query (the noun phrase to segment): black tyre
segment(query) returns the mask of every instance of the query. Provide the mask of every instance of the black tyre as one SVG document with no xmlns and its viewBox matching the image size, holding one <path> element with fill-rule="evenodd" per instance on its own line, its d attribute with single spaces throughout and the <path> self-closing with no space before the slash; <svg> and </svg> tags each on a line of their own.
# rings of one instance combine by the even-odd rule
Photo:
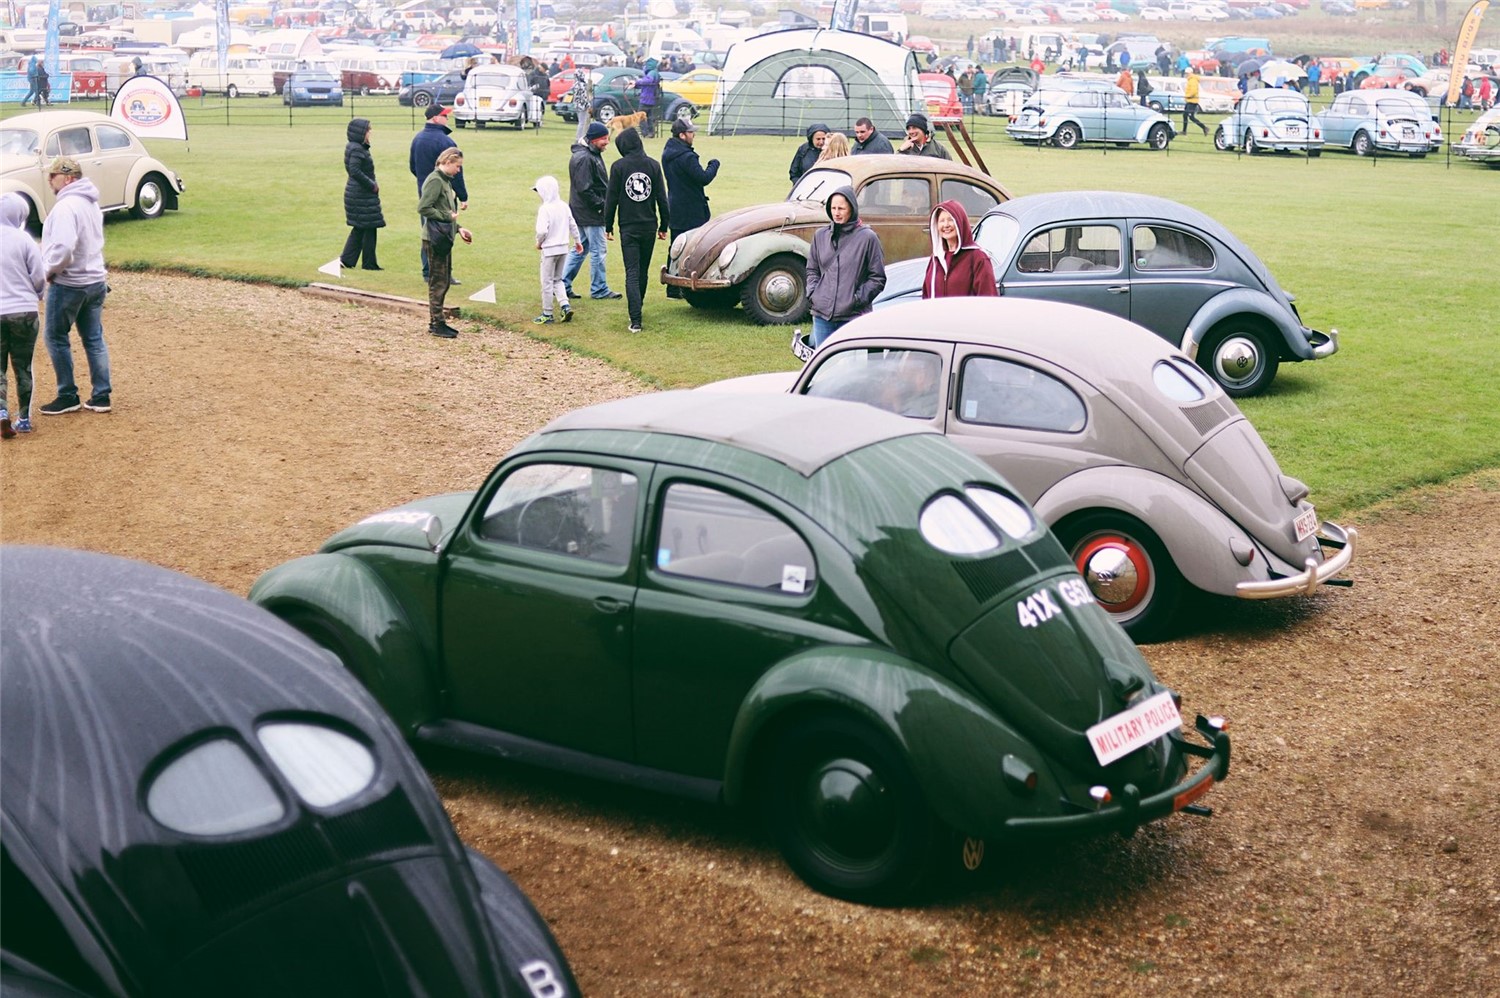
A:
<svg viewBox="0 0 1500 998">
<path fill-rule="evenodd" d="M 424 108 L 430 105 L 433 101 L 432 95 L 424 91 L 417 91 L 412 96 L 413 107 Z"/>
<path fill-rule="evenodd" d="M 366 85 L 359 88 L 359 94 L 362 96 L 369 96 L 370 92 L 370 88 Z"/>
<path fill-rule="evenodd" d="M 934 870 L 941 831 L 905 759 L 885 736 L 853 717 L 828 715 L 803 722 L 783 734 L 763 766 L 760 801 L 769 831 L 792 869 L 813 888 L 836 897 L 864 904 L 897 904 L 916 898 Z"/>
<path fill-rule="evenodd" d="M 601 103 L 595 112 L 595 116 L 597 120 L 606 125 L 619 113 L 619 109 L 617 105 L 611 101 L 607 100 Z"/>
<path fill-rule="evenodd" d="M 1148 104 L 1151 110 L 1155 111 L 1158 113 L 1164 113 L 1165 107 L 1163 103 L 1159 100 L 1151 100 Z"/>
<path fill-rule="evenodd" d="M 772 256 L 760 264 L 740 289 L 740 299 L 745 309 L 757 323 L 768 325 L 787 324 L 803 320 L 810 310 L 806 290 L 806 272 L 804 258 L 789 253 Z"/>
<path fill-rule="evenodd" d="M 1226 151 L 1230 148 L 1228 136 L 1224 128 L 1220 126 L 1214 131 L 1213 143 L 1216 150 L 1221 151 Z"/>
<path fill-rule="evenodd" d="M 166 210 L 166 180 L 158 173 L 149 173 L 141 180 L 136 191 L 135 202 L 131 209 L 132 216 L 139 219 L 153 219 L 160 218 Z"/>
<path fill-rule="evenodd" d="M 239 91 L 236 85 L 232 84 L 229 84 L 226 90 L 226 96 L 231 99 L 239 97 Z"/>
<path fill-rule="evenodd" d="M 1254 155 L 1258 154 L 1262 151 L 1255 141 L 1252 130 L 1247 129 L 1244 133 L 1242 147 L 1244 152 L 1249 155 Z"/>
<path fill-rule="evenodd" d="M 1210 330 L 1201 343 L 1197 355 L 1199 366 L 1218 382 L 1230 396 L 1238 398 L 1252 396 L 1264 392 L 1274 378 L 1279 366 L 1279 353 L 1262 327 L 1243 317 L 1236 317 L 1224 321 Z"/>
<path fill-rule="evenodd" d="M 1167 148 L 1171 139 L 1170 129 L 1166 124 L 1158 123 L 1149 130 L 1147 138 L 1147 146 L 1154 151 L 1161 151 Z"/>
<path fill-rule="evenodd" d="M 1082 137 L 1079 128 L 1071 123 L 1064 123 L 1058 127 L 1054 134 L 1053 142 L 1058 148 L 1071 149 L 1078 147 Z"/>
<path fill-rule="evenodd" d="M 1359 156 L 1367 156 L 1371 155 L 1374 149 L 1373 144 L 1369 136 L 1365 131 L 1361 130 L 1354 137 L 1351 148 L 1354 153 Z"/>
<path fill-rule="evenodd" d="M 692 124 L 696 114 L 696 108 L 690 101 L 680 100 L 669 109 L 667 116 L 668 120 L 681 120 Z"/>
<path fill-rule="evenodd" d="M 528 122 L 529 116 L 529 109 L 523 108 L 512 126 L 518 130 L 524 130 Z"/>
<path fill-rule="evenodd" d="M 732 309 L 739 301 L 739 297 L 733 289 L 698 291 L 683 289 L 683 298 L 692 308 L 704 310 L 723 310 Z"/>
<path fill-rule="evenodd" d="M 1184 581 L 1155 533 L 1134 517 L 1114 511 L 1091 511 L 1061 522 L 1054 530 L 1100 606 L 1139 644 L 1157 640 L 1167 633 L 1183 594 Z"/>
</svg>

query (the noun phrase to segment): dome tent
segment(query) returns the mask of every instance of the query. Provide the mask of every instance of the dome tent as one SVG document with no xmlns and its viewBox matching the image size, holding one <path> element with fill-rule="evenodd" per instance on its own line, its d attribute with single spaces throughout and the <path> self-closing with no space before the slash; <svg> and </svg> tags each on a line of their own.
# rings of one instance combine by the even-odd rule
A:
<svg viewBox="0 0 1500 998">
<path fill-rule="evenodd" d="M 723 75 L 710 112 L 709 133 L 715 135 L 755 134 L 802 135 L 809 125 L 825 122 L 836 129 L 849 130 L 856 119 L 866 115 L 886 135 L 899 135 L 909 114 L 924 108 L 914 53 L 902 46 L 862 33 L 824 29 L 793 29 L 754 36 L 732 46 L 726 56 Z"/>
</svg>

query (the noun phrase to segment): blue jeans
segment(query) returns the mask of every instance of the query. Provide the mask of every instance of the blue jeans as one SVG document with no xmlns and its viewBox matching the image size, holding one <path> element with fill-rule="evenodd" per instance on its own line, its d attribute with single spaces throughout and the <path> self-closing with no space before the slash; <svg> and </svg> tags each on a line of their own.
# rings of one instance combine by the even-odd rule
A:
<svg viewBox="0 0 1500 998">
<path fill-rule="evenodd" d="M 604 226 L 580 226 L 581 240 L 585 247 L 585 253 L 579 253 L 574 249 L 570 249 L 563 273 L 563 283 L 571 294 L 574 279 L 581 269 L 585 256 L 589 260 L 592 297 L 597 298 L 609 293 L 606 271 L 606 240 Z"/>
<path fill-rule="evenodd" d="M 826 319 L 813 315 L 812 343 L 815 347 L 820 345 L 830 336 L 850 320 L 836 321 Z"/>
<path fill-rule="evenodd" d="M 50 284 L 47 289 L 44 339 L 58 382 L 57 396 L 62 399 L 75 400 L 80 397 L 74 378 L 74 367 L 69 331 L 75 324 L 87 359 L 92 389 L 90 399 L 108 397 L 111 393 L 109 353 L 103 338 L 102 314 L 107 288 L 103 281 L 86 287 L 72 287 L 56 283 Z"/>
</svg>

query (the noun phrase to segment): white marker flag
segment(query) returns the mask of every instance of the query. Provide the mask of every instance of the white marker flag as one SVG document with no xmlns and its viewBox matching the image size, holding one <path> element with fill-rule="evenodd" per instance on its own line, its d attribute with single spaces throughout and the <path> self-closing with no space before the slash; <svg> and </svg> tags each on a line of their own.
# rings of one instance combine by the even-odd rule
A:
<svg viewBox="0 0 1500 998">
<path fill-rule="evenodd" d="M 342 277 L 342 267 L 340 259 L 336 258 L 325 265 L 318 267 L 319 272 L 338 278 Z"/>
<path fill-rule="evenodd" d="M 469 297 L 469 300 L 488 303 L 496 303 L 495 286 L 492 282 Z"/>
<path fill-rule="evenodd" d="M 137 75 L 124 80 L 116 93 L 109 115 L 141 138 L 160 138 L 186 141 L 188 137 L 186 121 L 177 98 L 165 82 L 153 76 Z"/>
</svg>

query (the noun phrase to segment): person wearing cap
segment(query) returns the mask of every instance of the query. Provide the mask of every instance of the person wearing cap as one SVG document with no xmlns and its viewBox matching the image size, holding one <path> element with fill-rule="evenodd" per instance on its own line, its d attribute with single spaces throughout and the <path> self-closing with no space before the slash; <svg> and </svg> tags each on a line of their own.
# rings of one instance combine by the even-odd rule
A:
<svg viewBox="0 0 1500 998">
<path fill-rule="evenodd" d="M 789 167 L 789 177 L 793 185 L 810 169 L 820 156 L 830 130 L 826 124 L 818 123 L 808 127 L 806 131 L 806 142 L 798 147 Z"/>
<path fill-rule="evenodd" d="M 451 137 L 451 130 L 448 126 L 450 108 L 434 103 L 424 110 L 426 124 L 412 139 L 409 155 L 409 169 L 415 178 L 419 195 L 425 182 L 434 170 L 438 156 L 447 148 L 456 148 L 456 143 Z M 461 169 L 452 179 L 451 186 L 458 199 L 459 211 L 467 210 L 468 196 L 463 174 Z M 423 280 L 428 281 L 430 274 L 430 265 L 425 245 L 425 228 L 422 228 L 422 237 L 424 244 L 421 257 Z M 448 282 L 451 286 L 462 284 L 450 275 Z"/>
<path fill-rule="evenodd" d="M 943 146 L 932 138 L 931 126 L 926 117 L 920 114 L 914 114 L 906 120 L 906 132 L 908 141 L 897 151 L 902 154 L 933 157 L 951 161 L 951 156 Z"/>
<path fill-rule="evenodd" d="M 586 127 L 584 140 L 573 146 L 569 166 L 570 192 L 568 206 L 580 231 L 583 250 L 573 247 L 564 266 L 562 277 L 568 299 L 579 298 L 572 285 L 583 264 L 586 252 L 590 267 L 591 297 L 595 299 L 619 299 L 621 294 L 610 289 L 607 282 L 606 257 L 605 211 L 608 187 L 608 178 L 602 154 L 609 141 L 606 125 L 594 121 Z"/>
<path fill-rule="evenodd" d="M 30 214 L 30 205 L 19 193 L 0 194 L 0 437 L 7 439 L 31 431 L 30 412 L 33 385 L 32 360 L 39 327 L 38 303 L 47 286 L 41 255 L 36 243 L 24 229 Z M 14 364 L 18 404 L 13 422 L 8 408 L 7 371 Z"/>
<path fill-rule="evenodd" d="M 110 356 L 103 336 L 102 313 L 107 291 L 107 273 L 104 261 L 103 217 L 96 184 L 84 177 L 78 160 L 60 155 L 49 164 L 46 177 L 56 199 L 44 223 L 41 247 L 43 266 L 48 284 L 43 335 L 57 380 L 57 398 L 39 409 L 45 415 L 65 414 L 80 409 L 80 396 L 75 381 L 70 329 L 76 326 L 89 368 L 92 392 L 82 407 L 98 412 L 111 412 Z"/>
<path fill-rule="evenodd" d="M 705 169 L 700 163 L 700 158 L 694 147 L 696 129 L 692 121 L 679 118 L 673 122 L 670 137 L 664 145 L 661 162 L 667 186 L 671 224 L 670 233 L 671 245 L 675 245 L 679 236 L 704 224 L 709 220 L 710 214 L 705 187 L 715 179 L 720 166 L 719 159 L 711 159 Z M 668 285 L 667 298 L 682 298 L 681 289 Z"/>
</svg>

